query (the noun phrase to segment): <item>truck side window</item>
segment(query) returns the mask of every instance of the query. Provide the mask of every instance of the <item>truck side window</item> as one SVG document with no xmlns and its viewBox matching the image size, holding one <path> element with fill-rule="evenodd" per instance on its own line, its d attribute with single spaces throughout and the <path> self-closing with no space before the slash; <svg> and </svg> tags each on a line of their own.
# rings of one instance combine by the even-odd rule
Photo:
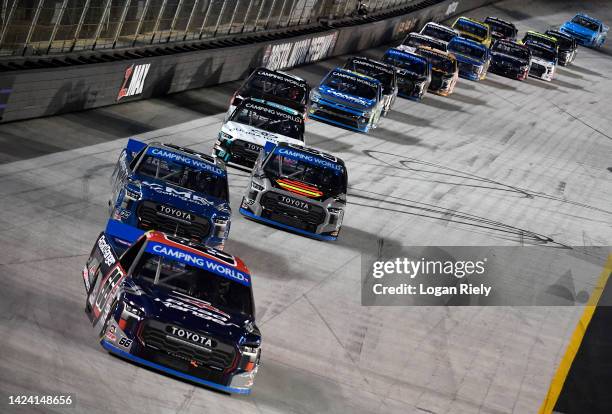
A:
<svg viewBox="0 0 612 414">
<path fill-rule="evenodd" d="M 123 269 L 127 271 L 129 270 L 133 262 L 141 249 L 141 248 L 146 240 L 146 237 L 141 237 L 130 247 L 124 252 L 119 261 Z"/>
</svg>

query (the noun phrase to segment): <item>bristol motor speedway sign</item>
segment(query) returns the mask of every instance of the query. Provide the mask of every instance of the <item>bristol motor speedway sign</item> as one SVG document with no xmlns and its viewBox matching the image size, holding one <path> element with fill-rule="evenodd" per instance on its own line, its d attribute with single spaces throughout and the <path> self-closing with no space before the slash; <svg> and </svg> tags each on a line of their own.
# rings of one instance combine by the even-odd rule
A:
<svg viewBox="0 0 612 414">
<path fill-rule="evenodd" d="M 338 34 L 336 31 L 325 35 L 277 44 L 268 45 L 265 50 L 262 65 L 268 69 L 277 70 L 292 67 L 317 61 L 326 58 L 330 56 L 335 46 Z"/>
<path fill-rule="evenodd" d="M 142 64 L 132 64 L 125 70 L 123 81 L 117 96 L 117 102 L 125 98 L 139 95 L 143 92 L 144 84 L 151 65 L 150 63 L 146 63 Z"/>
</svg>

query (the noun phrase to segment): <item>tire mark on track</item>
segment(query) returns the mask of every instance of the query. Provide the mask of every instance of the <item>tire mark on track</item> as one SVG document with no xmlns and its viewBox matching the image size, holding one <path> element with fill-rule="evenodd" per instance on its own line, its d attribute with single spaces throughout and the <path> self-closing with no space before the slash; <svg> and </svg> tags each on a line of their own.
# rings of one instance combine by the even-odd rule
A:
<svg viewBox="0 0 612 414">
<path fill-rule="evenodd" d="M 612 211 L 610 211 L 583 203 L 566 199 L 566 198 L 507 184 L 502 182 L 451 168 L 434 163 L 413 158 L 406 157 L 397 154 L 374 150 L 364 150 L 363 153 L 369 157 L 383 163 L 388 167 L 415 172 L 419 172 L 431 174 L 437 176 L 465 179 L 471 180 L 477 183 L 483 183 L 490 184 L 491 186 L 442 181 L 447 184 L 490 189 L 500 191 L 513 192 L 521 195 L 529 199 L 540 198 L 559 202 L 607 214 L 612 215 Z M 376 154 L 388 155 L 398 158 L 399 166 L 391 163 L 376 156 Z M 432 167 L 433 169 L 414 168 L 410 164 L 416 164 L 420 166 Z"/>
<path fill-rule="evenodd" d="M 449 222 L 516 236 L 516 240 L 520 241 L 522 244 L 526 242 L 530 244 L 539 245 L 544 245 L 548 244 L 563 248 L 572 249 L 572 247 L 557 241 L 548 236 L 490 219 L 483 217 L 463 212 L 459 210 L 440 207 L 434 205 L 400 197 L 391 196 L 357 188 L 349 187 L 349 190 L 358 191 L 372 195 L 364 195 L 353 192 L 349 193 L 352 198 L 356 198 L 367 201 L 373 201 L 390 205 L 392 207 L 384 207 L 351 201 L 348 204 L 379 209 L 399 213 L 407 214 Z M 403 209 L 407 209 L 417 210 L 417 212 L 411 212 Z M 388 199 L 393 199 L 398 201 L 391 201 Z"/>
</svg>

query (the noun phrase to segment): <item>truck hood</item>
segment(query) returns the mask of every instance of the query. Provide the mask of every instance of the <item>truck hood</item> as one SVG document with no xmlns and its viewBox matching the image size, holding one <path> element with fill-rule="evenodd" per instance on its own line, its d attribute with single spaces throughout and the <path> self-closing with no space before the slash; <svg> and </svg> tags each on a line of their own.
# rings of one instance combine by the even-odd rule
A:
<svg viewBox="0 0 612 414">
<path fill-rule="evenodd" d="M 376 100 L 372 99 L 367 99 L 362 97 L 351 95 L 345 93 L 329 87 L 323 85 L 318 87 L 318 92 L 328 100 L 339 103 L 357 110 L 367 110 L 371 108 L 376 104 Z"/>
<path fill-rule="evenodd" d="M 480 66 L 484 64 L 484 61 L 478 60 L 470 57 L 466 55 L 455 53 L 453 53 L 457 60 L 457 61 L 477 66 Z"/>
<path fill-rule="evenodd" d="M 127 187 L 131 190 L 138 190 L 141 194 L 141 200 L 147 200 L 175 207 L 182 210 L 191 212 L 199 216 L 214 218 L 216 216 L 220 216 L 229 217 L 231 210 L 228 202 L 202 193 L 192 191 L 154 178 L 137 175 L 134 175 Z"/>
<path fill-rule="evenodd" d="M 509 55 L 503 53 L 495 52 L 491 52 L 492 56 L 494 56 L 496 60 L 502 63 L 506 63 L 514 65 L 522 66 L 530 64 L 529 63 L 529 61 L 523 60 L 519 58 Z"/>
<path fill-rule="evenodd" d="M 297 145 L 303 146 L 305 142 L 286 136 L 273 133 L 257 128 L 232 121 L 228 121 L 222 125 L 222 132 L 231 135 L 233 139 L 238 139 L 257 144 L 263 147 L 268 142 L 272 142 L 276 144 L 280 142 L 285 142 Z"/>
<path fill-rule="evenodd" d="M 540 58 L 541 57 L 532 56 L 532 62 L 534 62 L 544 66 L 549 67 L 555 66 L 555 62 L 550 61 Z"/>
<path fill-rule="evenodd" d="M 133 303 L 145 310 L 146 318 L 169 324 L 173 324 L 195 332 L 202 332 L 222 341 L 237 344 L 247 341 L 251 343 L 260 341 L 260 336 L 256 328 L 252 329 L 247 328 L 252 322 L 250 318 L 243 314 L 229 312 L 219 308 L 206 301 L 193 298 L 181 293 L 147 283 L 138 284 L 131 280 L 124 287 L 124 299 Z"/>
<path fill-rule="evenodd" d="M 585 27 L 570 21 L 567 22 L 561 27 L 572 32 L 580 34 L 586 36 L 591 37 L 595 32 Z"/>
</svg>

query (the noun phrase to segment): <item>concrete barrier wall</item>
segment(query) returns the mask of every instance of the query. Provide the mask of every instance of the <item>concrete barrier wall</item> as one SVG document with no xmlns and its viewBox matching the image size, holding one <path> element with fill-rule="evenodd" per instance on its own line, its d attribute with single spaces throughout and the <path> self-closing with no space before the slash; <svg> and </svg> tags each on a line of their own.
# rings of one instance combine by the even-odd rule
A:
<svg viewBox="0 0 612 414">
<path fill-rule="evenodd" d="M 411 13 L 372 23 L 340 28 L 314 34 L 289 38 L 272 42 L 180 53 L 170 55 L 48 69 L 34 69 L 0 73 L 0 122 L 5 122 L 52 115 L 133 101 L 236 80 L 246 77 L 256 67 L 262 65 L 279 69 L 296 66 L 331 57 L 355 52 L 393 41 L 414 30 L 418 30 L 427 21 L 444 19 L 492 2 L 491 0 L 448 0 Z"/>
</svg>

